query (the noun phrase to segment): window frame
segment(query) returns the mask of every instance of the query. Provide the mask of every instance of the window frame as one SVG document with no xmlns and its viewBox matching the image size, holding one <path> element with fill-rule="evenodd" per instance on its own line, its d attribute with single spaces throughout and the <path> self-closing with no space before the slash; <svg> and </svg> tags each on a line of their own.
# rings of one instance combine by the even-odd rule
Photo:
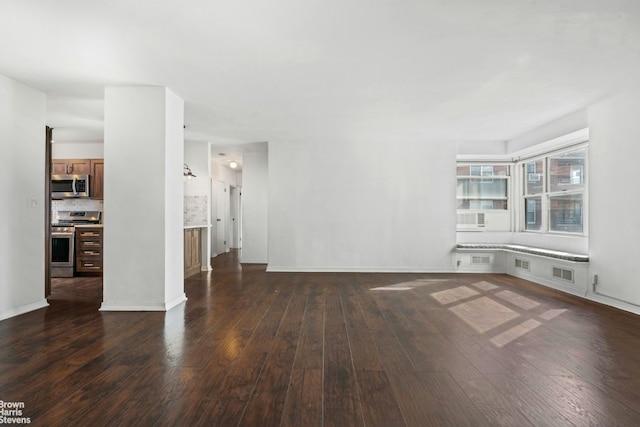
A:
<svg viewBox="0 0 640 427">
<path fill-rule="evenodd" d="M 501 209 L 471 208 L 456 208 L 457 211 L 478 212 L 511 212 L 513 204 L 512 199 L 512 188 L 511 180 L 513 172 L 513 162 L 504 161 L 500 162 L 468 161 L 456 161 L 456 167 L 469 167 L 469 175 L 458 175 L 456 172 L 456 182 L 461 179 L 476 180 L 480 183 L 493 183 L 495 179 L 505 180 L 505 196 L 486 198 L 488 197 L 469 198 L 459 197 L 456 189 L 456 202 L 463 200 L 476 201 L 481 204 L 490 200 L 501 200 L 505 202 L 505 208 Z M 505 175 L 494 175 L 496 166 L 506 168 Z M 481 174 L 472 174 L 471 168 L 479 168 L 478 171 Z M 485 172 L 490 170 L 493 175 L 486 175 Z"/>
<path fill-rule="evenodd" d="M 588 186 L 589 182 L 588 175 L 588 141 L 551 150 L 523 159 L 518 159 L 515 169 L 519 175 L 520 194 L 518 206 L 521 211 L 517 214 L 520 222 L 518 230 L 522 232 L 583 237 L 588 236 Z M 581 188 L 565 189 L 556 189 L 552 191 L 551 185 L 551 167 L 550 163 L 554 157 L 560 154 L 573 152 L 585 149 L 584 160 L 580 170 Z M 582 231 L 574 232 L 563 230 L 552 230 L 551 219 L 552 212 L 551 203 L 553 198 L 573 195 L 582 195 L 581 206 Z M 539 229 L 527 228 L 530 224 L 527 209 L 527 199 L 539 199 L 541 204 L 541 223 Z M 541 173 L 542 187 L 540 192 L 529 192 L 527 180 L 530 173 Z M 542 166 L 542 172 L 530 172 L 529 164 L 541 162 Z M 576 185 L 573 181 L 573 167 L 570 174 L 568 185 Z"/>
</svg>

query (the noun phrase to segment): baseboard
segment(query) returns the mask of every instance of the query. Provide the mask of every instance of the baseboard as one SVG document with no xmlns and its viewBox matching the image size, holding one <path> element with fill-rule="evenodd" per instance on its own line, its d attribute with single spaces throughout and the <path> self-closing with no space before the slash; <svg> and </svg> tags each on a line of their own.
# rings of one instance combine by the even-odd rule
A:
<svg viewBox="0 0 640 427">
<path fill-rule="evenodd" d="M 307 272 L 312 273 L 317 272 L 328 273 L 332 272 L 339 273 L 455 273 L 454 269 L 428 269 L 416 267 L 326 267 L 276 266 L 268 265 L 266 271 L 269 272 L 282 272 L 303 273 Z"/>
<path fill-rule="evenodd" d="M 21 306 L 0 312 L 0 321 L 23 314 L 49 306 L 49 304 L 46 299 L 44 299 L 34 303 Z"/>
<path fill-rule="evenodd" d="M 164 303 L 145 304 L 125 303 L 111 303 L 103 302 L 99 310 L 102 311 L 167 311 L 188 299 L 184 293 L 178 297 Z"/>
<path fill-rule="evenodd" d="M 640 308 L 637 304 L 630 303 L 611 297 L 607 297 L 607 296 L 590 292 L 585 298 L 592 301 L 619 309 L 625 311 L 638 315 L 640 315 Z"/>
</svg>

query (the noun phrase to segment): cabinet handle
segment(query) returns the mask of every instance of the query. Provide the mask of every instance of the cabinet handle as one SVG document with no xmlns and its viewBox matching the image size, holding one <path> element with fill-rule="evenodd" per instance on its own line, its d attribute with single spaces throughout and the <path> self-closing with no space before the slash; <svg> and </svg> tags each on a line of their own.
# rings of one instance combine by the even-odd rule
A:
<svg viewBox="0 0 640 427">
<path fill-rule="evenodd" d="M 99 233 L 91 232 L 82 232 L 81 235 L 83 237 L 97 237 L 101 235 Z"/>
</svg>

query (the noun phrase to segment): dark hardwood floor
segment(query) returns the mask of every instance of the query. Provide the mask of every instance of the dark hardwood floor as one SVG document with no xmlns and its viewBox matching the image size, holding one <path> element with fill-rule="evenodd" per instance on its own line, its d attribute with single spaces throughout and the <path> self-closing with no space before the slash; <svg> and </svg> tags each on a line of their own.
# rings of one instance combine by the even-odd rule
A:
<svg viewBox="0 0 640 427">
<path fill-rule="evenodd" d="M 588 426 L 640 426 L 640 318 L 508 276 L 472 274 L 419 274 L 265 273 L 263 265 L 239 265 L 236 252 L 213 259 L 214 272 L 195 275 L 184 282 L 189 301 L 167 312 L 99 312 L 102 285 L 99 278 L 55 279 L 50 307 L 0 322 L 0 401 L 24 403 L 21 413 L 37 426 L 418 426 Z"/>
</svg>

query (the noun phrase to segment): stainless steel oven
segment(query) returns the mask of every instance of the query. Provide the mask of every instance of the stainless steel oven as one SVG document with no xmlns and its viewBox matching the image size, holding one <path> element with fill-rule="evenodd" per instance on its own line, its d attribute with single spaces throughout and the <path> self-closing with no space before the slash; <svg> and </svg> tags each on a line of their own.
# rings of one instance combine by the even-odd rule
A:
<svg viewBox="0 0 640 427">
<path fill-rule="evenodd" d="M 74 273 L 74 246 L 75 234 L 73 226 L 55 226 L 51 228 L 50 261 L 51 277 L 73 277 Z"/>
<path fill-rule="evenodd" d="M 51 277 L 74 277 L 75 253 L 74 243 L 75 241 L 75 225 L 80 224 L 101 224 L 102 212 L 98 211 L 58 211 L 52 219 L 53 223 L 51 229 L 50 252 L 50 269 Z"/>
</svg>

